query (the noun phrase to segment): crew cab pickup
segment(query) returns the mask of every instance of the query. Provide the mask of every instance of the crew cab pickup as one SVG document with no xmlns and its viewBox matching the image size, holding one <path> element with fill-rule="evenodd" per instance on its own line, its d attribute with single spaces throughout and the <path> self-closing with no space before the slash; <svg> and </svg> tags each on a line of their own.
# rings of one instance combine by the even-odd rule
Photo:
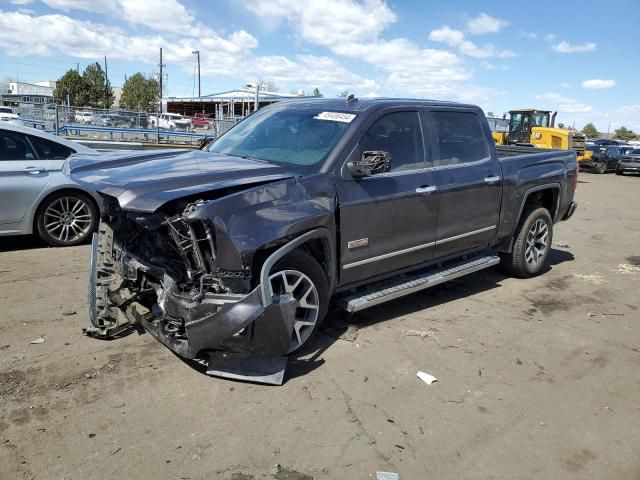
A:
<svg viewBox="0 0 640 480">
<path fill-rule="evenodd" d="M 330 299 L 351 313 L 497 264 L 516 277 L 530 277 L 544 272 L 551 246 L 554 223 L 570 218 L 577 206 L 574 200 L 578 171 L 575 151 L 516 147 L 495 147 L 487 121 L 477 106 L 444 102 L 390 99 L 352 100 L 299 100 L 280 103 L 258 110 L 211 144 L 207 150 L 176 154 L 130 153 L 119 160 L 90 164 L 77 155 L 68 163 L 72 178 L 92 185 L 104 198 L 101 226 L 92 247 L 89 335 L 104 338 L 117 337 L 132 329 L 144 329 L 182 357 L 209 361 L 208 373 L 274 383 L 282 382 L 287 355 L 307 345 L 328 311 Z"/>
</svg>

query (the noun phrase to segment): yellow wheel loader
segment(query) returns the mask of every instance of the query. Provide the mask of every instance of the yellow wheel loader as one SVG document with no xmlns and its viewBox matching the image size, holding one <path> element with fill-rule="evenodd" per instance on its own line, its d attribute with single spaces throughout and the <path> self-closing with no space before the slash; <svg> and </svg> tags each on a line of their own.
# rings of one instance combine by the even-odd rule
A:
<svg viewBox="0 0 640 480">
<path fill-rule="evenodd" d="M 578 162 L 586 162 L 591 160 L 592 152 L 585 149 L 586 138 L 584 134 L 564 128 L 555 127 L 556 112 L 531 109 L 509 110 L 509 123 L 507 132 L 493 131 L 492 136 L 497 145 L 515 145 L 567 150 L 572 149 L 576 151 Z"/>
</svg>

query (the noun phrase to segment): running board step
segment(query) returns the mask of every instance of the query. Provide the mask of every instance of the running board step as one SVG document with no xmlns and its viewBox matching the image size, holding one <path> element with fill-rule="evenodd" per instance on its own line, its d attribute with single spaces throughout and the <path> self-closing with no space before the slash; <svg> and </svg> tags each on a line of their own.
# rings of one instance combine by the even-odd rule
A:
<svg viewBox="0 0 640 480">
<path fill-rule="evenodd" d="M 443 266 L 439 269 L 435 268 L 416 274 L 406 275 L 397 280 L 388 281 L 373 285 L 357 292 L 343 297 L 338 301 L 338 305 L 349 312 L 355 312 L 419 291 L 498 264 L 500 260 L 495 254 L 486 256 L 477 256 Z"/>
</svg>

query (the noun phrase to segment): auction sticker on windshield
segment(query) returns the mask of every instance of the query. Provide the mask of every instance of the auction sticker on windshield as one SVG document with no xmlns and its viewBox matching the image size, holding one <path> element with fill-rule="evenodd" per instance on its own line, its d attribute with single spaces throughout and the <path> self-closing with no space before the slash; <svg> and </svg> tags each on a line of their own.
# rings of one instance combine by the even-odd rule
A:
<svg viewBox="0 0 640 480">
<path fill-rule="evenodd" d="M 350 123 L 356 116 L 355 114 L 336 112 L 322 112 L 312 118 L 316 119 L 342 122 L 346 123 Z"/>
</svg>

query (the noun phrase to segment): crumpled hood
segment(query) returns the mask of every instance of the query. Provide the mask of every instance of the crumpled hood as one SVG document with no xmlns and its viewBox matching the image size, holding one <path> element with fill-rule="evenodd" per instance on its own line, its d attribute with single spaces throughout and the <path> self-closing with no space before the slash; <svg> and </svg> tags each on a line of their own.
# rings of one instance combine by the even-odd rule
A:
<svg viewBox="0 0 640 480">
<path fill-rule="evenodd" d="M 283 167 L 260 161 L 200 151 L 186 151 L 165 150 L 153 152 L 144 151 L 134 152 L 115 152 L 102 155 L 99 161 L 76 154 L 68 160 L 67 171 L 71 178 L 95 191 L 117 198 L 121 208 L 128 211 L 153 212 L 168 201 L 200 193 L 231 187 L 261 183 L 295 177 L 297 174 Z"/>
</svg>

